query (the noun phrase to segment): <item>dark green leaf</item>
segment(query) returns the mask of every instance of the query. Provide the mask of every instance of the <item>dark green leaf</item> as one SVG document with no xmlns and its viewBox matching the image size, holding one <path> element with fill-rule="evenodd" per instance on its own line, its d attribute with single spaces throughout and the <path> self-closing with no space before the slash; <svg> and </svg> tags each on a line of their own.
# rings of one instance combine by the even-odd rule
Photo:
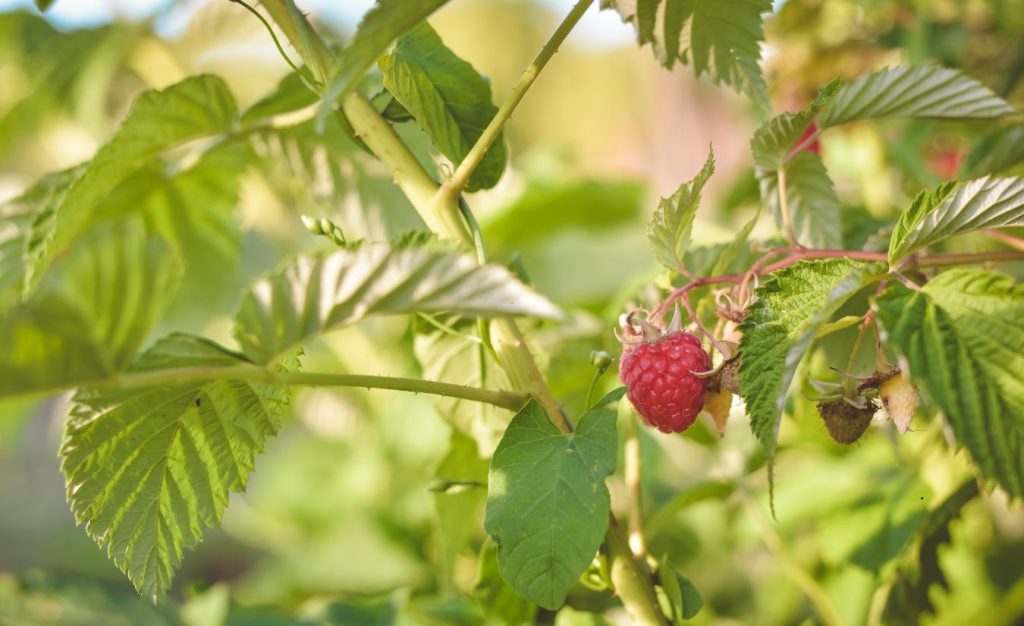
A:
<svg viewBox="0 0 1024 626">
<path fill-rule="evenodd" d="M 703 599 L 700 593 L 687 578 L 677 573 L 671 564 L 667 554 L 659 561 L 658 574 L 661 589 L 664 595 L 663 612 L 670 617 L 673 626 L 682 626 L 685 620 L 689 620 L 696 616 L 703 607 Z"/>
<path fill-rule="evenodd" d="M 497 107 L 492 103 L 490 85 L 469 63 L 461 59 L 448 49 L 430 25 L 425 22 L 397 40 L 393 53 L 378 60 L 387 90 L 410 112 L 438 150 L 456 166 L 462 161 L 497 112 Z M 503 135 L 499 135 L 470 178 L 467 190 L 472 191 L 495 186 L 504 171 L 507 158 Z"/>
<path fill-rule="evenodd" d="M 204 380 L 200 378 L 129 391 L 82 389 L 75 397 L 61 450 L 68 494 L 76 519 L 144 595 L 156 599 L 167 589 L 186 549 L 196 546 L 206 528 L 219 524 L 230 493 L 243 490 L 265 441 L 276 433 L 290 396 L 286 387 L 241 380 Z M 246 364 L 236 355 L 205 339 L 171 334 L 141 356 L 129 370 L 134 373 L 173 368 L 215 369 Z"/>
<path fill-rule="evenodd" d="M 862 76 L 841 88 L 832 102 L 825 107 L 818 119 L 819 127 L 827 128 L 855 120 L 890 117 L 913 117 L 955 119 L 991 119 L 1013 114 L 1014 108 L 982 84 L 957 70 L 927 65 L 923 66 L 903 66 L 890 68 Z"/>
<path fill-rule="evenodd" d="M 609 394 L 581 417 L 575 434 L 564 434 L 552 425 L 540 404 L 533 400 L 514 417 L 493 457 L 489 474 L 485 528 L 499 546 L 498 561 L 503 577 L 519 594 L 551 610 L 561 607 L 567 593 L 595 556 L 607 527 L 610 502 L 605 480 L 615 469 L 617 439 L 615 423 L 617 402 L 625 390 L 621 388 Z"/>
<path fill-rule="evenodd" d="M 973 269 L 956 269 L 940 274 L 917 293 L 901 285 L 890 286 L 877 301 L 879 319 L 887 332 L 888 340 L 906 361 L 912 379 L 932 402 L 942 410 L 960 443 L 966 446 L 985 477 L 995 480 L 1013 496 L 1024 495 L 1024 383 L 1019 374 L 1024 368 L 1024 289 L 1007 276 L 993 272 Z"/>
<path fill-rule="evenodd" d="M 506 268 L 496 265 L 479 266 L 471 255 L 420 248 L 395 249 L 380 245 L 365 245 L 354 251 L 339 250 L 328 255 L 298 258 L 277 274 L 259 280 L 245 297 L 236 319 L 236 336 L 245 353 L 258 362 L 269 362 L 320 334 L 377 314 L 429 313 L 448 312 L 489 317 L 519 315 L 558 318 L 561 314 L 555 305 L 520 282 Z"/>
<path fill-rule="evenodd" d="M 378 0 L 362 19 L 352 40 L 339 56 L 328 83 L 318 113 L 317 122 L 319 129 L 323 127 L 336 102 L 352 91 L 364 74 L 394 40 L 412 29 L 447 2 L 447 0 Z"/>
</svg>

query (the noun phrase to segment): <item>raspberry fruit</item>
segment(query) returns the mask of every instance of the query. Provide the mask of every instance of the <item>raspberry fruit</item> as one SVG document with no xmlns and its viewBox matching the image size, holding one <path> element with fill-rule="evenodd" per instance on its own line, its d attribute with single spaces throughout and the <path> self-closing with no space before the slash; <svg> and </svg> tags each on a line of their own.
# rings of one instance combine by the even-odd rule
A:
<svg viewBox="0 0 1024 626">
<path fill-rule="evenodd" d="M 676 331 L 642 343 L 625 347 L 620 363 L 620 380 L 629 388 L 627 395 L 647 425 L 666 433 L 682 432 L 692 425 L 703 406 L 706 380 L 696 376 L 694 372 L 704 372 L 711 369 L 711 358 L 703 349 L 697 337 L 687 332 Z"/>
<path fill-rule="evenodd" d="M 856 442 L 868 428 L 877 409 L 873 401 L 869 401 L 865 408 L 859 408 L 850 404 L 844 399 L 818 402 L 818 410 L 832 439 L 838 443 L 848 445 Z"/>
</svg>

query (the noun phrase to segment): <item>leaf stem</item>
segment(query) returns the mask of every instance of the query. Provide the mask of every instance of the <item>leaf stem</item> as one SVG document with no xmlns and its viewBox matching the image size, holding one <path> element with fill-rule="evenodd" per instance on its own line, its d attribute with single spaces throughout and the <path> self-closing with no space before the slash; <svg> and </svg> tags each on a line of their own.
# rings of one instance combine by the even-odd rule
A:
<svg viewBox="0 0 1024 626">
<path fill-rule="evenodd" d="M 443 396 L 485 403 L 514 411 L 518 410 L 528 401 L 528 396 L 503 390 L 487 389 L 455 384 L 411 378 L 351 374 L 304 372 L 279 372 L 253 365 L 240 365 L 224 367 L 197 367 L 175 368 L 127 373 L 82 385 L 90 388 L 125 390 L 200 381 L 239 380 L 262 382 L 272 384 L 317 387 L 360 387 L 368 389 L 384 389 Z"/>
<path fill-rule="evenodd" d="M 498 137 L 514 111 L 532 85 L 541 71 L 594 0 L 579 0 L 535 57 L 511 91 L 492 120 L 458 166 L 450 179 L 443 184 L 438 192 L 438 203 L 451 203 L 460 196 L 470 177 Z"/>
<path fill-rule="evenodd" d="M 778 189 L 780 210 L 787 239 L 791 246 L 797 248 L 801 247 L 797 241 L 794 229 L 788 207 L 785 167 L 781 165 L 777 170 L 777 183 Z"/>
</svg>

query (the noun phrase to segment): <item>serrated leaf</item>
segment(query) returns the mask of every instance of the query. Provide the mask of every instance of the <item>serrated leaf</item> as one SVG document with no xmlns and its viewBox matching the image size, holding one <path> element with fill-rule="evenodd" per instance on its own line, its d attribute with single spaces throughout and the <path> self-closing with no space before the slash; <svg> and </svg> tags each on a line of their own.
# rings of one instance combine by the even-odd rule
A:
<svg viewBox="0 0 1024 626">
<path fill-rule="evenodd" d="M 379 60 L 385 88 L 410 112 L 438 150 L 457 166 L 463 160 L 498 110 L 492 101 L 490 85 L 472 66 L 449 50 L 431 26 L 425 22 L 397 40 L 393 52 Z M 467 190 L 473 191 L 494 186 L 504 172 L 507 156 L 503 133 L 489 149 L 469 179 Z"/>
<path fill-rule="evenodd" d="M 46 228 L 36 225 L 27 254 L 28 264 L 27 274 L 30 280 L 37 280 L 46 266 L 90 225 L 104 205 L 104 200 L 120 184 L 141 169 L 150 166 L 161 153 L 196 139 L 227 132 L 233 128 L 237 116 L 236 103 L 223 80 L 210 74 L 188 78 L 165 89 L 144 92 L 135 101 L 125 120 L 108 143 L 101 148 L 66 192 L 56 214 L 56 219 L 47 221 Z"/>
<path fill-rule="evenodd" d="M 46 175 L 22 194 L 0 206 L 0 258 L 0 310 L 13 301 L 18 299 L 25 290 L 26 253 L 38 245 L 32 241 L 32 237 L 50 231 L 58 208 L 68 190 L 80 176 L 84 168 L 80 166 Z"/>
<path fill-rule="evenodd" d="M 351 92 L 364 74 L 396 38 L 411 30 L 448 1 L 446 0 L 378 0 L 361 20 L 351 41 L 339 56 L 325 90 L 317 116 L 317 127 L 322 129 L 336 102 Z"/>
<path fill-rule="evenodd" d="M 131 391 L 82 389 L 74 398 L 61 450 L 69 500 L 76 519 L 145 596 L 157 599 L 167 589 L 186 549 L 196 546 L 206 528 L 219 524 L 230 494 L 244 489 L 258 453 L 268 438 L 276 434 L 289 397 L 288 388 L 267 383 L 239 380 L 199 380 L 161 384 Z M 140 356 L 130 370 L 135 373 L 174 368 L 220 368 L 246 364 L 240 357 L 205 339 L 179 334 L 166 337 Z"/>
<path fill-rule="evenodd" d="M 479 266 L 469 254 L 418 248 L 395 249 L 380 245 L 366 245 L 354 251 L 340 250 L 324 256 L 301 257 L 288 264 L 283 271 L 257 281 L 244 299 L 236 320 L 236 337 L 247 356 L 261 363 L 268 362 L 322 333 L 356 322 L 370 315 L 447 312 L 488 317 L 520 315 L 555 318 L 561 315 L 557 307 L 516 279 L 506 268 L 496 265 Z"/>
<path fill-rule="evenodd" d="M 819 127 L 826 128 L 860 119 L 873 119 L 889 117 L 908 117 L 954 119 L 992 119 L 1011 114 L 1015 111 L 1008 103 L 979 82 L 957 70 L 926 65 L 922 66 L 899 66 L 864 75 L 840 89 L 835 98 L 818 117 Z"/>
<path fill-rule="evenodd" d="M 979 140 L 965 158 L 959 173 L 960 178 L 976 178 L 989 174 L 997 173 L 1024 162 L 1024 126 L 1007 126 L 994 129 Z"/>
<path fill-rule="evenodd" d="M 878 313 L 889 342 L 907 362 L 911 378 L 932 402 L 941 409 L 960 443 L 966 446 L 984 476 L 995 480 L 1013 496 L 1024 496 L 1024 383 L 1020 376 L 1024 362 L 1024 289 L 1006 275 L 977 269 L 955 269 L 941 274 L 926 284 L 921 292 L 915 292 L 901 285 L 892 285 L 877 300 Z"/>
<path fill-rule="evenodd" d="M 751 421 L 751 429 L 772 456 L 774 452 L 787 392 L 800 360 L 816 333 L 843 304 L 866 284 L 870 276 L 867 266 L 847 259 L 829 259 L 800 262 L 772 274 L 771 279 L 757 290 L 757 299 L 749 308 L 740 329 L 743 335 L 740 343 L 741 363 L 739 374 L 741 389 Z"/>
<path fill-rule="evenodd" d="M 800 152 L 793 157 L 785 167 L 787 209 L 797 242 L 805 246 L 817 248 L 838 248 L 842 246 L 842 225 L 840 205 L 831 180 L 820 157 L 810 152 Z M 758 171 L 758 178 L 764 203 L 780 228 L 785 227 L 779 191 L 778 171 Z"/>
<path fill-rule="evenodd" d="M 772 9 L 769 0 L 743 0 L 727 3 L 712 0 L 606 0 L 601 6 L 614 8 L 627 21 L 634 23 L 637 29 L 639 44 L 653 42 L 655 53 L 664 67 L 671 68 L 677 60 L 692 65 L 697 76 L 707 74 L 716 83 L 725 83 L 738 92 L 744 93 L 765 109 L 769 107 L 767 90 L 760 64 L 760 44 L 763 39 L 763 16 Z"/>
<path fill-rule="evenodd" d="M 749 236 L 760 217 L 760 211 L 758 211 L 740 230 L 735 237 L 722 251 L 715 261 L 710 271 L 706 276 L 717 276 L 726 273 L 736 260 L 741 256 L 744 251 L 749 249 Z"/>
<path fill-rule="evenodd" d="M 616 428 L 617 403 L 626 389 L 622 388 L 610 393 L 580 418 L 577 430 L 571 434 L 562 433 L 552 425 L 541 405 L 533 399 L 512 420 L 492 459 L 489 475 L 485 528 L 499 546 L 498 561 L 502 576 L 521 595 L 550 610 L 560 607 L 567 593 L 594 558 L 607 527 L 610 499 L 604 479 L 615 470 L 617 441 Z"/>
<path fill-rule="evenodd" d="M 178 286 L 181 274 L 177 260 L 160 240 L 149 235 L 137 225 L 126 224 L 115 228 L 100 230 L 64 257 L 32 297 L 0 318 L 0 396 L 55 391 L 109 376 L 127 366 L 163 312 Z"/>
<path fill-rule="evenodd" d="M 1024 178 L 1017 177 L 1003 178 L 984 177 L 959 184 L 946 183 L 931 191 L 919 194 L 910 208 L 902 214 L 890 240 L 889 255 L 890 264 L 894 264 L 909 254 L 952 236 L 982 229 L 1024 225 Z"/>
<path fill-rule="evenodd" d="M 793 152 L 801 136 L 814 120 L 819 111 L 830 102 L 838 89 L 838 81 L 834 80 L 824 87 L 816 98 L 806 110 L 781 114 L 765 121 L 750 140 L 762 202 L 766 206 L 780 228 L 784 228 L 784 219 L 779 191 L 779 172 L 784 169 L 786 184 L 786 206 L 797 242 L 810 247 L 842 247 L 842 227 L 840 207 L 832 182 L 819 155 L 807 151 Z"/>
<path fill-rule="evenodd" d="M 662 198 L 648 225 L 648 242 L 657 259 L 670 271 L 679 272 L 684 270 L 684 258 L 689 245 L 693 221 L 699 205 L 702 189 L 714 171 L 714 153 L 710 150 L 705 164 L 699 173 L 692 179 L 684 183 L 669 198 Z"/>
</svg>

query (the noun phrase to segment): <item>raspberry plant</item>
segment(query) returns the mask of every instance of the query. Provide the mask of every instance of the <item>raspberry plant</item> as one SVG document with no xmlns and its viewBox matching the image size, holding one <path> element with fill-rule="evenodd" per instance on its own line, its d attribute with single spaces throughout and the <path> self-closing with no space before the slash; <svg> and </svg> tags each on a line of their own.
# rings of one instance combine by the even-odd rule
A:
<svg viewBox="0 0 1024 626">
<path fill-rule="evenodd" d="M 746 96 L 762 121 L 750 141 L 758 209 L 727 243 L 695 245 L 694 222 L 716 162 L 710 149 L 703 169 L 653 209 L 646 236 L 662 273 L 613 304 L 622 322 L 604 326 L 594 348 L 623 349 L 620 374 L 629 389 L 608 387 L 609 354 L 573 363 L 574 371 L 595 374 L 578 413 L 550 385 L 555 366 L 536 357 L 543 332 L 572 330 L 574 317 L 539 292 L 516 264 L 493 258 L 466 193 L 495 187 L 508 165 L 504 126 L 593 0 L 577 0 L 509 93 L 494 105 L 489 81 L 446 46 L 428 20 L 447 0 L 377 0 L 348 42 L 337 47 L 289 0 L 265 0 L 256 7 L 234 0 L 235 20 L 261 20 L 292 68 L 275 89 L 245 108 L 216 74 L 195 75 L 137 96 L 115 132 L 90 160 L 41 179 L 0 209 L 0 395 L 11 398 L 72 392 L 60 454 L 68 500 L 77 521 L 146 598 L 161 601 L 189 553 L 223 518 L 232 493 L 244 491 L 260 451 L 286 426 L 296 394 L 311 386 L 383 389 L 431 395 L 453 432 L 434 484 L 446 545 L 439 576 L 451 579 L 456 560 L 469 546 L 480 509 L 486 534 L 470 623 L 587 623 L 573 600 L 584 586 L 639 624 L 678 624 L 701 614 L 701 571 L 678 572 L 667 550 L 655 554 L 648 540 L 688 503 L 735 498 L 749 511 L 791 515 L 773 496 L 794 474 L 775 466 L 784 459 L 786 416 L 812 420 L 839 445 L 890 433 L 897 448 L 917 432 L 916 446 L 965 452 L 971 469 L 952 470 L 961 481 L 917 507 L 888 538 L 897 548 L 877 567 L 871 619 L 911 624 L 931 607 L 927 577 L 919 572 L 966 504 L 979 498 L 1024 496 L 1024 293 L 1017 280 L 1024 255 L 1024 178 L 1006 173 L 1024 163 L 1019 112 L 1008 100 L 962 71 L 928 63 L 887 67 L 827 82 L 802 110 L 774 115 L 760 60 L 767 1 L 607 0 L 668 69 L 678 62 Z M 367 200 L 354 215 L 333 205 L 314 217 L 287 215 L 319 238 L 319 249 L 290 258 L 278 269 L 250 280 L 243 296 L 210 295 L 211 274 L 238 261 L 243 230 L 235 213 L 245 173 L 301 182 L 315 198 L 324 166 L 332 186 L 358 186 L 382 170 L 417 216 L 412 230 L 390 238 L 365 225 L 386 211 Z M 891 119 L 939 121 L 985 131 L 952 180 L 922 189 L 888 222 L 840 200 L 822 154 L 830 134 Z M 711 432 L 697 415 L 702 409 L 721 436 L 748 427 L 761 445 L 728 480 L 700 482 L 653 516 L 644 516 L 643 447 L 671 435 L 640 432 L 627 396 L 650 426 L 699 438 Z M 316 345 L 331 332 L 383 316 L 404 318 L 420 376 L 401 377 L 320 367 Z M 207 297 L 226 298 L 235 310 L 230 338 L 184 331 L 175 307 Z M 832 599 L 792 558 L 769 519 L 762 519 L 765 542 L 787 564 L 821 622 L 845 623 Z M 619 421 L 623 426 L 623 506 L 615 507 L 606 482 L 617 474 Z M 770 487 L 764 501 L 750 495 L 762 480 Z M 407 131 L 411 124 L 430 145 L 425 151 Z"/>
</svg>

